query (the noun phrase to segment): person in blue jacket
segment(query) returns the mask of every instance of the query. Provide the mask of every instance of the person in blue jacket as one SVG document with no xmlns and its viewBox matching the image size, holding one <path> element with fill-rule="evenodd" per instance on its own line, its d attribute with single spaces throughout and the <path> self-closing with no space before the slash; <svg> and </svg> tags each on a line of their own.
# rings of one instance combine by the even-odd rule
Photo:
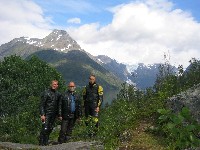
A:
<svg viewBox="0 0 200 150">
<path fill-rule="evenodd" d="M 68 85 L 68 90 L 62 95 L 61 102 L 59 105 L 59 116 L 63 117 L 62 118 L 61 129 L 59 134 L 58 141 L 60 144 L 65 142 L 70 139 L 71 133 L 72 135 L 72 130 L 75 124 L 76 120 L 80 118 L 82 114 L 81 101 L 79 94 L 76 93 L 75 88 L 75 84 L 74 82 L 70 82 Z"/>
</svg>

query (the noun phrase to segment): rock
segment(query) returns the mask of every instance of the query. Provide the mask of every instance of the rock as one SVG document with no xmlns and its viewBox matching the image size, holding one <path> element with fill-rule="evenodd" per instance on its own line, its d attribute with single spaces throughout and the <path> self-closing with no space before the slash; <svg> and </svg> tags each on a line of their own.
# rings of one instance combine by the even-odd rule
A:
<svg viewBox="0 0 200 150">
<path fill-rule="evenodd" d="M 102 150 L 105 148 L 100 143 L 94 142 L 87 142 L 79 141 L 77 142 L 72 142 L 66 143 L 55 145 L 45 146 L 41 146 L 30 144 L 23 144 L 7 142 L 0 142 L 0 149 L 3 150 L 35 150 L 33 149 L 40 150 L 88 150 L 93 149 L 98 150 Z"/>
<path fill-rule="evenodd" d="M 200 123 L 200 84 L 198 84 L 194 86 L 186 91 L 176 95 L 172 97 L 167 100 L 167 106 L 172 109 L 174 113 L 180 112 L 183 107 L 188 107 L 194 119 Z"/>
</svg>

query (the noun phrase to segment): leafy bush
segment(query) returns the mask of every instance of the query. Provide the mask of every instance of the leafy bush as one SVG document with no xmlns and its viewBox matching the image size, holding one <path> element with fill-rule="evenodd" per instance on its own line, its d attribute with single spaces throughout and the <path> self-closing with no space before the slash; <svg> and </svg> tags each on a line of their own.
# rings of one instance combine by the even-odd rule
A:
<svg viewBox="0 0 200 150">
<path fill-rule="evenodd" d="M 163 133 L 163 135 L 167 137 L 167 139 L 170 149 L 183 149 L 187 148 L 196 147 L 200 145 L 200 140 L 197 136 L 196 133 L 197 135 L 200 131 L 200 126 L 197 122 L 193 120 L 189 111 L 189 109 L 184 107 L 180 113 L 176 114 L 172 113 L 170 110 L 164 109 L 158 109 L 158 112 L 160 115 L 159 119 L 158 117 L 159 132 Z"/>
<path fill-rule="evenodd" d="M 127 131 L 131 129 L 135 128 L 139 121 L 143 119 L 148 117 L 152 117 L 152 113 L 154 113 L 159 107 L 160 109 L 160 104 L 157 103 L 156 99 L 148 100 L 152 94 L 150 89 L 148 92 L 147 96 L 141 91 L 137 90 L 134 86 L 128 86 L 126 83 L 122 84 L 122 88 L 118 95 L 117 99 L 113 100 L 112 104 L 107 106 L 100 111 L 99 120 L 100 121 L 99 130 L 96 135 L 97 136 L 91 138 L 93 139 L 103 142 L 104 144 L 105 149 L 116 149 L 120 144 L 129 140 L 130 136 L 127 136 Z M 91 123 L 89 126 L 85 126 L 85 118 L 83 118 L 81 122 L 75 126 L 75 128 L 73 131 L 73 135 L 76 141 L 77 140 L 85 140 L 83 139 L 91 140 L 90 134 L 95 132 L 94 129 L 94 124 Z"/>
<path fill-rule="evenodd" d="M 0 92 L 0 141 L 9 141 L 23 143 L 37 143 L 37 137 L 39 133 L 41 123 L 40 122 L 39 111 L 39 107 L 40 95 L 42 91 L 49 87 L 51 80 L 56 79 L 59 81 L 60 90 L 64 89 L 64 81 L 59 73 L 53 68 L 48 65 L 44 62 L 33 56 L 30 60 L 24 60 L 17 56 L 5 57 L 4 61 L 0 62 L 0 85 L 1 83 Z"/>
<path fill-rule="evenodd" d="M 37 97 L 29 97 L 24 107 L 23 105 L 24 111 L 19 114 L 15 116 L 11 116 L 3 118 L 0 119 L 1 124 L 0 125 L 0 134 L 1 132 L 0 140 L 3 141 L 10 141 L 20 143 L 37 143 L 37 138 L 41 125 L 38 110 L 39 98 Z"/>
</svg>

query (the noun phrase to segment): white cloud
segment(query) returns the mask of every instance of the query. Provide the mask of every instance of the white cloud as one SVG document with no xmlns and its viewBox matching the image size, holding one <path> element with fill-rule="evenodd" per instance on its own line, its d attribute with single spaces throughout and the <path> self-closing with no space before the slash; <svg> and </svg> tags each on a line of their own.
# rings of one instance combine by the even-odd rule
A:
<svg viewBox="0 0 200 150">
<path fill-rule="evenodd" d="M 50 24 L 52 23 L 50 18 L 46 17 L 46 19 L 43 14 L 43 10 L 36 4 L 33 2 L 29 0 L 25 0 L 21 1 L 15 0 L 10 1 L 6 0 L 1 0 L 0 3 L 0 31 L 1 35 L 0 40 L 0 44 L 2 44 L 8 42 L 13 39 L 17 37 L 25 36 L 42 38 L 43 37 L 50 33 L 50 28 L 51 28 Z"/>
<path fill-rule="evenodd" d="M 185 68 L 188 64 L 188 62 L 191 58 L 200 56 L 200 24 L 193 19 L 192 15 L 180 9 L 173 9 L 173 3 L 166 0 L 145 0 L 117 6 L 109 10 L 113 13 L 113 19 L 111 23 L 101 28 L 98 23 L 86 24 L 77 28 L 68 28 L 67 30 L 72 37 L 80 44 L 82 48 L 94 55 L 103 54 L 107 55 L 121 62 L 135 63 L 142 62 L 147 63 L 145 64 L 152 63 L 163 62 L 164 54 L 170 52 L 170 63 L 177 65 L 182 64 Z"/>
<path fill-rule="evenodd" d="M 81 19 L 79 18 L 70 18 L 72 19 L 68 19 L 67 22 L 70 23 L 80 24 L 81 23 Z"/>
</svg>

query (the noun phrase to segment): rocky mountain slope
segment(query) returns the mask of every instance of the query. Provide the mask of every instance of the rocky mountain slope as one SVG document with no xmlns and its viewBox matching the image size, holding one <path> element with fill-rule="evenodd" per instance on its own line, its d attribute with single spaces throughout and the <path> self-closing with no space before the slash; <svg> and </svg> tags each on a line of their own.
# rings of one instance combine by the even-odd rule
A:
<svg viewBox="0 0 200 150">
<path fill-rule="evenodd" d="M 157 76 L 159 73 L 159 69 L 161 65 L 163 66 L 164 64 L 159 63 L 148 65 L 142 64 L 144 63 L 139 63 L 136 69 L 132 70 L 131 75 L 132 73 L 132 79 L 131 77 L 132 82 L 134 82 L 135 83 L 137 88 L 142 89 L 149 88 L 147 87 L 152 87 L 155 83 Z M 170 72 L 173 74 L 177 72 L 177 68 L 174 66 L 169 65 Z"/>
<path fill-rule="evenodd" d="M 132 82 L 133 78 L 130 73 L 129 73 L 125 64 L 119 63 L 115 60 L 110 58 L 110 57 L 103 55 L 97 55 L 99 56 L 95 56 L 96 61 L 99 61 L 103 67 L 112 72 L 115 76 L 119 77 L 122 81 L 125 81 L 129 83 L 130 84 L 135 84 Z"/>
</svg>

